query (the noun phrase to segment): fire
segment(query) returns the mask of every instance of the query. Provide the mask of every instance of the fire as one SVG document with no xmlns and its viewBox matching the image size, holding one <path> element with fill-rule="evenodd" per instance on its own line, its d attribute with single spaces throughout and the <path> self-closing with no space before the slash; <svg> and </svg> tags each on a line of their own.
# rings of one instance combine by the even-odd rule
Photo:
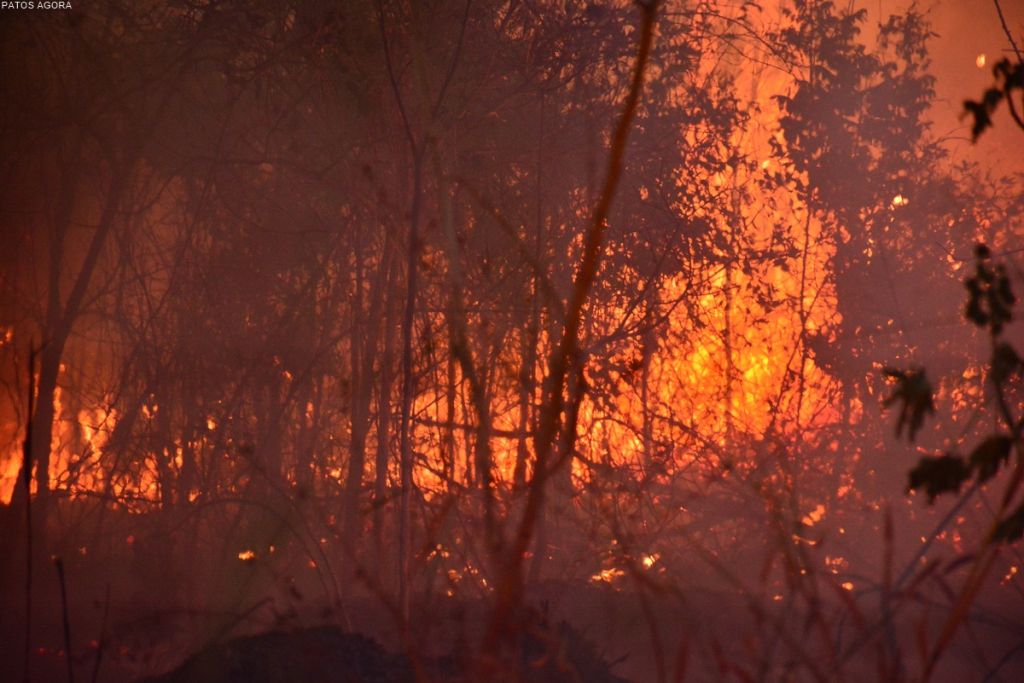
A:
<svg viewBox="0 0 1024 683">
<path fill-rule="evenodd" d="M 158 496 L 157 472 L 152 455 L 146 458 L 145 464 L 134 477 L 113 475 L 102 462 L 112 434 L 121 418 L 119 410 L 112 405 L 113 399 L 108 395 L 94 406 L 80 409 L 76 412 L 67 404 L 64 389 L 57 387 L 54 396 L 54 423 L 51 442 L 50 479 L 55 489 L 63 489 L 71 496 L 108 490 L 119 498 L 127 497 L 143 501 L 156 501 Z M 10 504 L 21 467 L 22 447 L 21 436 L 0 459 L 0 502 Z M 144 417 L 148 419 L 157 413 L 158 408 L 155 404 L 141 408 Z M 36 492 L 36 483 L 33 479 L 31 491 Z M 62 372 L 67 372 L 68 364 L 62 364 Z"/>
<path fill-rule="evenodd" d="M 819 503 L 814 509 L 802 518 L 802 523 L 808 526 L 813 526 L 819 522 L 824 518 L 826 510 L 825 506 Z"/>
<path fill-rule="evenodd" d="M 849 52 L 827 15 L 846 3 L 680 3 L 666 12 L 658 36 L 686 36 L 679 46 L 660 42 L 628 144 L 607 133 L 631 58 L 625 41 L 602 36 L 592 56 L 575 42 L 592 29 L 586 12 L 565 10 L 567 25 L 529 27 L 537 7 L 497 3 L 464 14 L 466 45 L 433 49 L 385 25 L 406 11 L 391 2 L 369 37 L 388 41 L 397 61 L 335 43 L 361 29 L 346 17 L 300 17 L 325 50 L 293 89 L 262 88 L 262 78 L 305 64 L 305 49 L 261 59 L 277 30 L 232 45 L 223 65 L 173 69 L 183 92 L 207 97 L 215 110 L 237 101 L 245 131 L 222 130 L 225 147 L 194 157 L 191 138 L 175 130 L 184 102 L 154 128 L 188 149 L 139 140 L 137 157 L 120 152 L 121 110 L 103 113 L 104 144 L 55 141 L 60 155 L 80 149 L 125 164 L 116 174 L 100 159 L 94 179 L 67 173 L 80 195 L 57 203 L 101 207 L 103 220 L 75 215 L 75 248 L 108 224 L 131 241 L 85 258 L 98 272 L 74 284 L 81 254 L 57 254 L 56 285 L 23 316 L 42 330 L 50 319 L 71 332 L 38 375 L 53 408 L 49 471 L 52 517 L 43 519 L 69 558 L 98 564 L 111 552 L 142 574 L 154 555 L 172 558 L 182 603 L 193 604 L 240 573 L 253 575 L 230 592 L 244 599 L 273 580 L 321 586 L 330 609 L 378 591 L 404 615 L 436 596 L 496 596 L 493 633 L 521 597 L 636 590 L 656 636 L 684 591 L 725 588 L 722 623 L 735 626 L 736 597 L 750 598 L 758 629 L 725 645 L 737 652 L 771 642 L 760 673 L 767 677 L 797 661 L 781 650 L 821 634 L 837 661 L 833 601 L 857 608 L 876 599 L 872 569 L 880 554 L 894 604 L 907 598 L 897 540 L 969 551 L 975 510 L 963 507 L 968 524 L 932 534 L 927 511 L 892 530 L 903 467 L 879 418 L 884 354 L 935 359 L 932 340 L 957 325 L 956 307 L 936 299 L 963 255 L 940 249 L 967 230 L 1013 240 L 999 224 L 1002 205 L 986 206 L 992 226 L 973 219 L 988 196 L 949 172 L 914 115 L 931 95 L 914 39 L 896 25 L 862 26 L 861 13 L 836 24 L 850 35 Z M 980 406 L 992 391 L 986 365 L 961 373 L 957 365 L 936 399 Z M 8 419 L 0 441 L 0 502 L 18 494 L 22 418 Z M 349 67 L 392 88 L 347 110 Z M 477 41 L 522 33 L 481 63 Z M 234 105 L 216 127 L 196 111 L 199 140 L 236 120 Z M 58 319 L 44 314 L 49 301 L 87 303 Z M 976 410 L 961 431 L 964 447 L 988 416 Z M 13 329 L 0 326 L 0 349 L 18 361 Z M 131 112 L 154 112 L 145 78 Z M 527 59 L 526 69 L 490 74 L 491 63 Z M 21 291 L 46 291 L 41 263 Z M 535 472 L 553 443 L 559 471 Z M 579 50 L 594 73 L 562 68 Z M 411 159 L 392 127 L 401 118 L 411 139 Z M 938 452 L 937 422 L 917 448 Z M 1018 563 L 1003 569 L 1002 584 L 1019 585 Z M 254 620 L 282 611 L 255 601 Z M 621 182 L 613 194 L 598 195 L 603 177 Z M 491 8 L 505 16 L 476 31 Z M 278 119 L 272 134 L 260 134 L 263 118 Z M 418 96 L 440 85 L 449 99 Z"/>
<path fill-rule="evenodd" d="M 795 75 L 780 69 L 752 68 L 743 60 L 732 66 L 733 90 L 749 100 L 748 120 L 721 143 L 730 158 L 690 177 L 681 169 L 666 169 L 664 181 L 686 195 L 714 196 L 716 205 L 691 206 L 673 199 L 660 206 L 670 223 L 702 218 L 708 230 L 684 267 L 646 279 L 622 244 L 606 244 L 606 259 L 617 257 L 625 292 L 610 295 L 586 311 L 580 358 L 583 385 L 570 478 L 581 490 L 612 472 L 664 488 L 688 476 L 699 484 L 753 472 L 776 457 L 775 443 L 824 453 L 822 460 L 842 461 L 840 427 L 854 426 L 874 408 L 868 396 L 840 399 L 843 387 L 816 350 L 834 344 L 841 321 L 833 269 L 840 247 L 855 228 L 828 226 L 797 179 L 783 187 L 770 180 L 791 170 L 780 128 L 780 98 L 793 90 Z M 251 442 L 279 429 L 309 440 L 300 445 L 271 443 L 282 472 L 306 455 L 305 473 L 315 472 L 312 500 L 330 499 L 350 485 L 348 439 L 357 436 L 357 411 L 347 403 L 355 393 L 343 369 L 310 396 L 302 394 L 310 376 L 282 352 L 273 354 L 269 385 L 233 404 L 221 398 L 184 409 L 175 395 L 147 394 L 134 403 L 108 389 L 87 394 L 67 380 L 55 394 L 50 478 L 56 490 L 69 497 L 102 492 L 132 511 L 242 491 L 255 480 Z M 417 312 L 417 347 L 411 431 L 417 504 L 447 496 L 468 501 L 480 477 L 474 457 L 480 437 L 488 439 L 499 515 L 514 517 L 513 482 L 531 477 L 537 414 L 543 407 L 544 359 L 558 341 L 558 318 L 547 308 L 531 338 L 524 325 L 495 333 L 484 302 L 474 301 L 465 322 L 483 375 L 491 421 L 481 429 L 468 374 L 445 350 L 452 312 L 434 304 Z M 395 388 L 373 385 L 367 411 L 392 421 L 364 419 L 364 484 L 379 479 L 390 501 L 403 475 L 395 451 Z M 801 552 L 822 542 L 824 522 L 843 519 L 836 499 L 853 506 L 857 485 L 853 475 L 836 465 L 825 491 L 803 492 L 790 511 L 804 527 L 782 537 Z M 546 227 L 565 236 L 571 264 L 583 241 L 575 221 L 587 218 L 587 193 L 578 186 L 567 216 L 552 216 Z M 463 548 L 438 544 L 426 557 L 444 566 L 449 583 L 488 586 L 482 572 L 454 558 Z M 909 184 L 887 188 L 874 208 L 896 222 L 929 202 Z M 10 502 L 20 466 L 21 448 L 14 438 L 0 459 L 0 500 Z M 425 298 L 433 294 L 431 277 L 451 267 L 440 249 L 424 247 Z M 659 574 L 671 564 L 657 552 L 630 554 L 627 569 Z M 590 566 L 583 572 L 593 583 L 614 584 L 629 573 L 620 566 Z M 324 355 L 337 365 L 355 345 L 355 330 L 349 340 L 342 333 Z M 632 191 L 647 208 L 659 201 L 660 188 L 646 180 Z M 690 145 L 701 137 L 703 123 L 681 125 L 676 145 Z M 722 54 L 699 55 L 701 77 L 720 68 Z M 824 570 L 838 577 L 849 568 L 845 558 L 826 556 Z M 277 423 L 266 429 L 259 411 L 282 400 Z M 948 391 L 966 404 L 981 387 L 968 384 Z M 317 550 L 332 553 L 344 544 L 317 534 Z M 266 163 L 258 167 L 267 182 L 286 171 Z M 248 547 L 234 554 L 240 562 L 254 562 L 258 551 Z M 368 362 L 370 375 L 387 369 L 380 358 Z M 65 377 L 81 369 L 70 359 L 61 367 Z M 12 329 L 0 330 L 0 346 L 11 343 Z M 874 241 L 865 255 L 884 253 L 885 246 Z M 117 450 L 125 440 L 133 442 L 129 458 Z M 284 480 L 298 488 L 300 476 L 292 471 Z M 116 429 L 134 423 L 124 440 Z M 652 328 L 649 340 L 633 330 Z M 673 504 L 672 515 L 690 514 Z M 654 499 L 652 517 L 662 513 Z M 528 347 L 538 358 L 527 363 Z"/>
<path fill-rule="evenodd" d="M 724 246 L 692 272 L 661 281 L 654 306 L 694 296 L 694 311 L 678 308 L 663 321 L 662 340 L 652 354 L 646 376 L 611 376 L 612 384 L 601 389 L 613 398 L 605 403 L 587 395 L 580 407 L 578 434 L 583 457 L 574 462 L 575 479 L 586 482 L 592 475 L 587 462 L 629 467 L 648 467 L 653 459 L 653 442 L 672 445 L 668 453 L 658 453 L 670 473 L 702 458 L 717 468 L 725 451 L 740 462 L 758 457 L 753 445 L 772 432 L 814 440 L 815 431 L 837 421 L 837 382 L 822 369 L 805 346 L 809 334 L 828 340 L 839 321 L 829 274 L 835 244 L 799 196 L 782 187 L 771 192 L 756 189 L 757 179 L 781 166 L 771 144 L 779 141 L 777 96 L 792 88 L 792 75 L 765 69 L 736 69 L 736 90 L 751 93 L 758 115 L 729 142 L 749 164 L 737 163 L 703 179 L 732 207 L 714 220 L 714 229 L 733 250 L 769 251 L 781 231 L 800 253 L 736 267 Z M 159 496 L 158 460 L 169 459 L 172 470 L 183 467 L 183 443 L 176 443 L 165 453 L 148 453 L 135 476 L 108 480 L 100 461 L 120 414 L 107 400 L 69 416 L 57 396 L 51 477 L 59 483 L 71 466 L 79 470 L 69 492 L 110 488 L 115 492 L 153 501 Z M 415 397 L 413 437 L 420 461 L 413 478 L 426 495 L 475 478 L 463 455 L 473 450 L 475 414 L 460 367 L 452 370 L 458 401 L 447 402 L 444 381 L 425 386 Z M 532 441 L 519 430 L 532 419 L 517 399 L 519 343 L 511 344 L 495 363 L 511 368 L 507 381 L 497 374 L 493 393 L 491 441 L 496 482 L 507 486 L 512 480 L 522 444 L 532 451 Z M 608 332 L 633 313 L 625 300 L 594 313 L 593 334 Z M 9 501 L 19 458 L 13 450 L 3 461 L 0 496 Z M 628 366 L 637 353 L 636 346 L 612 349 L 608 360 Z M 204 420 L 208 438 L 227 429 L 223 416 L 207 415 Z M 332 463 L 320 471 L 341 484 L 346 478 L 343 463 Z M 543 375 L 538 364 L 527 411 L 539 402 Z M 154 399 L 140 406 L 144 420 L 155 421 L 161 409 Z M 293 374 L 276 355 L 273 363 L 286 384 L 295 383 Z M 445 329 L 445 316 L 437 312 L 426 316 L 433 330 Z M 310 400 L 299 415 L 309 427 L 317 411 Z M 711 74 L 719 59 L 710 55 L 700 68 Z M 905 207 L 910 201 L 901 193 L 892 198 L 892 207 Z M 548 348 L 552 342 L 541 329 L 539 347 Z M 651 187 L 637 189 L 645 202 L 651 198 Z M 679 145 L 698 133 L 691 129 L 683 132 Z M 397 463 L 392 461 L 389 477 L 398 477 Z M 427 258 L 443 267 L 434 253 Z"/>
<path fill-rule="evenodd" d="M 597 583 L 613 583 L 617 580 L 625 575 L 624 571 L 618 568 L 611 568 L 603 569 L 591 576 L 590 581 Z"/>
<path fill-rule="evenodd" d="M 0 459 L 0 502 L 7 504 L 11 501 L 14 489 L 17 484 L 18 477 L 21 467 L 22 452 L 20 447 L 13 445 L 8 450 Z"/>
</svg>

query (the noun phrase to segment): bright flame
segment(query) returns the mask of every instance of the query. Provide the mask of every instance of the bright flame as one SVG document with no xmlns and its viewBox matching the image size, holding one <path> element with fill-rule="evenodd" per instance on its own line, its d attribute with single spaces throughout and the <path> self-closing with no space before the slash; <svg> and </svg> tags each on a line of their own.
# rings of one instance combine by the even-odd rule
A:
<svg viewBox="0 0 1024 683">
<path fill-rule="evenodd" d="M 819 503 L 814 509 L 802 518 L 801 522 L 807 526 L 813 526 L 824 518 L 826 510 L 825 506 Z"/>
<path fill-rule="evenodd" d="M 9 503 L 13 495 L 14 488 L 17 484 L 18 474 L 19 476 L 22 455 L 20 446 L 14 444 L 10 449 L 0 460 L 0 502 Z"/>
<path fill-rule="evenodd" d="M 603 569 L 591 576 L 590 581 L 593 582 L 598 582 L 611 583 L 625 575 L 624 571 L 618 568 L 611 568 Z"/>
</svg>

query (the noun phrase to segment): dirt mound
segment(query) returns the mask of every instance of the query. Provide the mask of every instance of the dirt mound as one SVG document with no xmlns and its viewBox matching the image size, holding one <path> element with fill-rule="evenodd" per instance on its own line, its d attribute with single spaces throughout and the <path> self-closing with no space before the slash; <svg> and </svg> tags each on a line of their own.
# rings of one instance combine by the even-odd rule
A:
<svg viewBox="0 0 1024 683">
<path fill-rule="evenodd" d="M 403 656 L 388 653 L 374 641 L 361 635 L 345 633 L 337 629 L 322 627 L 293 632 L 271 632 L 211 645 L 191 657 L 177 669 L 162 676 L 146 679 L 145 683 L 282 683 L 300 680 L 304 683 L 404 683 L 415 679 L 409 661 Z"/>
<path fill-rule="evenodd" d="M 413 661 L 403 654 L 389 652 L 372 639 L 329 627 L 320 627 L 290 632 L 273 632 L 238 638 L 208 646 L 191 657 L 174 671 L 138 683 L 346 683 L 412 683 L 425 680 L 452 683 L 469 683 L 474 680 L 472 663 L 452 657 Z M 610 673 L 608 666 L 589 644 L 564 624 L 544 638 L 528 637 L 521 645 L 520 671 L 500 675 L 502 680 L 538 683 L 626 683 Z"/>
</svg>

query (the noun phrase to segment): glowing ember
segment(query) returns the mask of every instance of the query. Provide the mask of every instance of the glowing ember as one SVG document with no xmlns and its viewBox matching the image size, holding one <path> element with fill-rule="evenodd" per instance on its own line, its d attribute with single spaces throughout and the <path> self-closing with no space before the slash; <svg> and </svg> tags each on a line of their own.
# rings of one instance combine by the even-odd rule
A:
<svg viewBox="0 0 1024 683">
<path fill-rule="evenodd" d="M 1019 569 L 1016 565 L 1012 565 L 1002 579 L 1000 584 L 1005 585 L 1012 581 L 1019 571 Z"/>
<path fill-rule="evenodd" d="M 802 518 L 802 523 L 808 526 L 813 526 L 824 518 L 826 510 L 825 506 L 819 503 L 814 509 Z"/>
<path fill-rule="evenodd" d="M 618 579 L 624 576 L 625 572 L 622 570 L 614 567 L 603 569 L 589 577 L 591 582 L 602 583 L 613 583 Z"/>
</svg>

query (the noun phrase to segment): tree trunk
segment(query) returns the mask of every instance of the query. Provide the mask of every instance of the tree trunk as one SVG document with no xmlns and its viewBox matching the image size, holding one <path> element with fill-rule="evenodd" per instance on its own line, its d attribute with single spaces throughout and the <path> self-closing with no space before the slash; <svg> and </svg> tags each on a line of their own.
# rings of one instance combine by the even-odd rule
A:
<svg viewBox="0 0 1024 683">
<path fill-rule="evenodd" d="M 392 418 L 391 397 L 393 346 L 392 324 L 394 319 L 394 297 L 388 296 L 384 322 L 384 346 L 380 363 L 380 381 L 377 388 L 377 424 L 374 493 L 374 534 L 377 550 L 378 567 L 384 567 L 382 553 L 384 517 L 383 513 L 387 495 L 387 484 L 389 461 L 389 444 Z M 387 292 L 394 291 L 396 271 L 389 258 L 388 281 Z"/>
<path fill-rule="evenodd" d="M 352 378 L 350 404 L 351 421 L 350 458 L 346 479 L 344 520 L 345 542 L 355 548 L 361 535 L 360 512 L 360 501 L 366 461 L 366 442 L 371 426 L 370 406 L 372 397 L 372 379 L 380 328 L 380 315 L 383 299 L 383 291 L 388 280 L 389 260 L 386 249 L 371 285 L 370 299 L 367 314 L 363 315 L 363 300 L 362 249 L 358 245 L 357 235 L 356 264 L 356 292 L 353 303 L 353 331 L 350 357 Z"/>
<path fill-rule="evenodd" d="M 402 366 L 402 392 L 400 422 L 400 450 L 401 492 L 399 511 L 399 565 L 398 569 L 399 607 L 404 618 L 408 619 L 409 613 L 408 564 L 411 541 L 411 498 L 413 482 L 412 473 L 413 467 L 410 427 L 412 403 L 415 390 L 412 367 L 413 357 L 412 342 L 416 300 L 418 288 L 417 273 L 417 261 L 419 250 L 419 218 L 422 196 L 422 152 L 414 153 L 413 170 L 413 195 L 408 237 L 406 277 L 407 286 L 405 307 L 403 315 Z"/>
</svg>

